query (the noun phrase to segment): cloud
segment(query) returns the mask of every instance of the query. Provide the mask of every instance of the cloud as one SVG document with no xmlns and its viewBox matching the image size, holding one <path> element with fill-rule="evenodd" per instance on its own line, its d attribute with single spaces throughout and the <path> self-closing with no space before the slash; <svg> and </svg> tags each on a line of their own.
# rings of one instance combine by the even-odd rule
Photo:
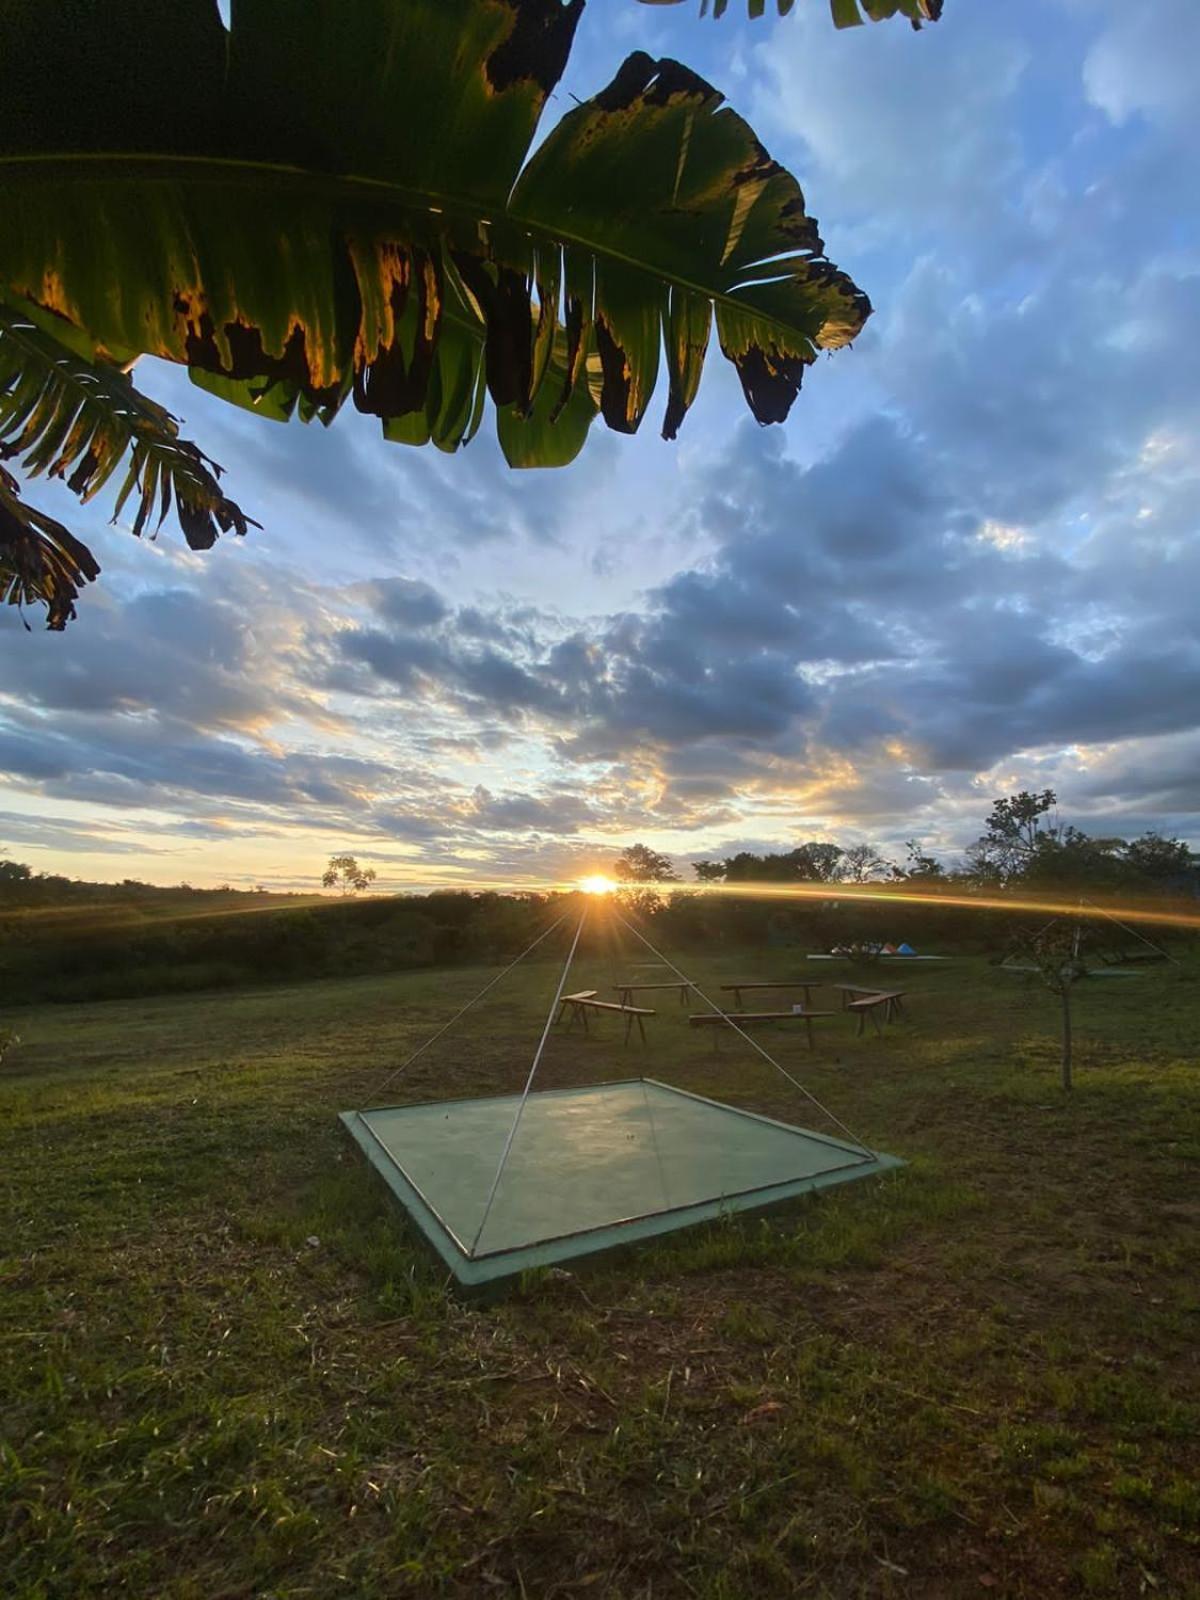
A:
<svg viewBox="0 0 1200 1600">
<path fill-rule="evenodd" d="M 1019 123 L 1011 108 L 1033 53 L 1028 31 L 1008 23 L 992 7 L 965 8 L 942 29 L 930 29 L 919 40 L 901 29 L 878 28 L 848 37 L 828 28 L 828 16 L 810 6 L 753 49 L 756 90 L 752 118 L 774 142 L 782 142 L 809 177 L 809 193 L 829 238 L 835 230 L 830 220 L 850 208 L 862 219 L 855 233 L 870 238 L 899 218 L 902 225 L 970 227 L 977 219 L 1004 211 L 1020 165 Z"/>
<path fill-rule="evenodd" d="M 1137 115 L 1170 125 L 1196 121 L 1197 111 L 1195 62 L 1200 58 L 1200 13 L 1190 0 L 1161 0 L 1155 8 L 1152 27 L 1146 26 L 1146 17 L 1133 8 L 1109 1 L 1110 20 L 1088 50 L 1083 66 L 1083 79 L 1088 98 L 1115 123 L 1122 124 Z"/>
<path fill-rule="evenodd" d="M 89 595 L 77 621 L 65 635 L 7 633 L 0 695 L 40 711 L 174 720 L 199 727 L 249 731 L 294 715 L 316 715 L 320 707 L 295 679 L 306 630 L 318 619 L 319 605 L 300 583 L 278 584 L 244 563 L 212 564 L 201 569 L 184 558 L 173 563 L 167 585 L 127 594 L 101 589 Z M 200 570 L 211 581 L 199 583 Z"/>
<path fill-rule="evenodd" d="M 412 628 L 432 627 L 445 618 L 448 608 L 442 597 L 427 583 L 406 578 L 381 579 L 368 586 L 368 602 L 376 613 L 385 621 Z"/>
</svg>

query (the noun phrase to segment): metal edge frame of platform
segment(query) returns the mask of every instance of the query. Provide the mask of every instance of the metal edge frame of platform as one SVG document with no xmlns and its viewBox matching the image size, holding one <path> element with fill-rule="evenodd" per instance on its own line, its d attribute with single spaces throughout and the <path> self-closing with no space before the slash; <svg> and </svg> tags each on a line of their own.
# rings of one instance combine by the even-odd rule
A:
<svg viewBox="0 0 1200 1600">
<path fill-rule="evenodd" d="M 866 1155 L 852 1144 L 648 1078 L 582 1086 L 597 1090 L 641 1083 L 832 1147 L 855 1159 L 826 1171 L 626 1219 L 558 1237 L 470 1256 L 357 1110 L 340 1112 L 339 1120 L 446 1267 L 463 1287 L 483 1287 L 533 1269 L 612 1251 L 741 1212 L 763 1212 L 802 1195 L 906 1165 L 901 1158 L 877 1152 Z M 442 1105 L 512 1097 L 497 1095 L 364 1108 L 366 1112 L 416 1109 L 417 1105 Z M 537 1091 L 549 1095 L 579 1093 L 579 1088 Z"/>
</svg>

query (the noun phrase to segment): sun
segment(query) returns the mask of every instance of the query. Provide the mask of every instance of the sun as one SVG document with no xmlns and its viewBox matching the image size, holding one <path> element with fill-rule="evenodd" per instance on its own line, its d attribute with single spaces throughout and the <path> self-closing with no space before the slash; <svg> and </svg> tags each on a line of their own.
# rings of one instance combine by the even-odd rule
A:
<svg viewBox="0 0 1200 1600">
<path fill-rule="evenodd" d="M 578 883 L 579 890 L 591 895 L 607 895 L 615 890 L 616 884 L 609 877 L 599 874 L 582 877 Z"/>
</svg>

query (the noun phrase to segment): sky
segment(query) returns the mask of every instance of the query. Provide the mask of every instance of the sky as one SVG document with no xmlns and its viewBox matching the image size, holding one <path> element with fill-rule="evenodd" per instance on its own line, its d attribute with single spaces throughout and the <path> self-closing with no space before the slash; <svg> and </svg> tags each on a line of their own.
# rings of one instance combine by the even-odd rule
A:
<svg viewBox="0 0 1200 1600">
<path fill-rule="evenodd" d="M 594 428 L 581 459 L 563 471 L 510 472 L 487 427 L 457 456 L 385 443 L 374 421 L 348 409 L 328 431 L 246 417 L 202 393 L 179 368 L 143 361 L 137 379 L 227 471 L 227 489 L 264 527 L 198 556 L 173 529 L 143 541 L 52 484 L 33 498 L 87 538 L 104 569 L 65 635 L 25 631 L 15 608 L 0 613 L 0 852 L 69 877 L 313 888 L 330 853 L 352 852 L 391 889 L 572 880 L 639 840 L 688 862 L 818 839 L 873 843 L 898 860 L 909 838 L 951 862 L 979 834 L 993 798 L 1024 788 L 1055 788 L 1062 820 L 1104 835 L 1160 830 L 1200 843 L 1200 366 L 1200 241 L 1197 237 L 1200 9 L 1194 0 L 1156 0 L 1153 28 L 1132 0 L 947 0 L 943 21 L 916 34 L 901 23 L 834 32 L 823 0 L 802 0 L 789 18 L 700 20 L 695 8 L 591 0 L 543 126 L 604 85 L 630 49 L 679 57 L 717 85 L 802 185 L 831 257 L 869 293 L 876 312 L 853 347 L 817 361 L 786 425 L 759 428 L 714 346 L 697 403 L 673 445 L 658 437 L 664 389 L 635 439 Z"/>
</svg>

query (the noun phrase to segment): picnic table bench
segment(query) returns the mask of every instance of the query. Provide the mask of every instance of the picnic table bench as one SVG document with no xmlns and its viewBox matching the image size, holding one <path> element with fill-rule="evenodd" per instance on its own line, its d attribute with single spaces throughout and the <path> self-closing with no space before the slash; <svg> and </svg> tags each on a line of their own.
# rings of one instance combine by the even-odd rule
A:
<svg viewBox="0 0 1200 1600">
<path fill-rule="evenodd" d="M 871 991 L 864 997 L 844 1003 L 843 1010 L 857 1014 L 858 1019 L 857 1036 L 861 1036 L 865 1030 L 866 1021 L 869 1014 L 878 1034 L 882 1034 L 883 1029 L 879 1016 L 880 1007 L 884 1009 L 884 1021 L 890 1022 L 903 1013 L 904 992 L 879 992 Z"/>
<path fill-rule="evenodd" d="M 733 992 L 736 1004 L 740 1010 L 742 1003 L 742 992 L 765 990 L 783 991 L 799 989 L 803 991 L 803 1003 L 806 1008 L 811 1004 L 811 989 L 824 986 L 817 980 L 785 980 L 780 982 L 768 981 L 753 981 L 733 982 L 720 985 L 721 991 Z"/>
<path fill-rule="evenodd" d="M 806 1025 L 807 1040 L 810 1049 L 814 1047 L 812 1024 L 813 1019 L 836 1015 L 834 1011 L 789 1010 L 785 1011 L 771 1011 L 691 1014 L 689 1024 L 694 1027 L 723 1024 L 734 1025 L 740 1028 L 759 1023 L 785 1021 L 803 1021 Z M 714 1049 L 719 1039 L 719 1035 L 714 1034 Z"/>
<path fill-rule="evenodd" d="M 906 991 L 884 991 L 875 986 L 844 984 L 833 984 L 829 986 L 842 994 L 842 1010 L 848 1010 L 854 999 L 868 999 L 879 996 L 889 997 L 892 1003 L 887 1007 L 886 1021 L 891 1021 L 904 1013 L 902 1002 Z"/>
<path fill-rule="evenodd" d="M 678 989 L 680 1005 L 686 1005 L 689 991 L 696 987 L 687 980 L 657 981 L 632 981 L 614 983 L 613 988 L 620 993 L 622 1005 L 633 1005 L 632 997 L 636 992 Z"/>
<path fill-rule="evenodd" d="M 634 1024 L 638 1028 L 642 1041 L 646 1041 L 643 1018 L 655 1015 L 654 1010 L 599 1000 L 596 989 L 561 995 L 558 1022 L 566 1012 L 570 1018 L 567 1031 L 571 1031 L 577 1018 L 582 1018 L 585 1033 L 589 1031 L 588 1011 L 614 1012 L 626 1018 L 624 1041 L 628 1043 Z"/>
</svg>

